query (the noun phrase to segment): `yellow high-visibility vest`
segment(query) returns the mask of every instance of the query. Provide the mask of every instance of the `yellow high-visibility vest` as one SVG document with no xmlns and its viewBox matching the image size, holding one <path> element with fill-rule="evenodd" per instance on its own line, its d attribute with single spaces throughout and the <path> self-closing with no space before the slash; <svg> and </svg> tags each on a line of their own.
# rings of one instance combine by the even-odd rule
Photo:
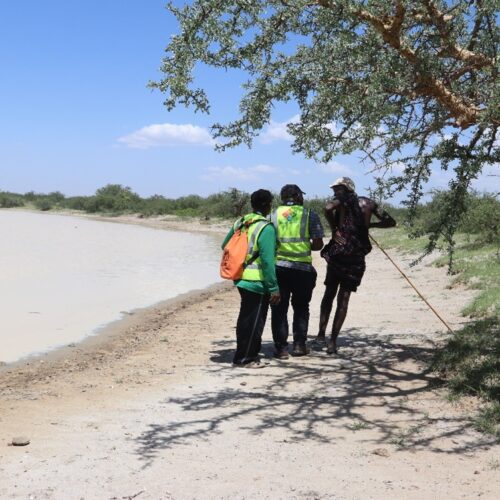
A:
<svg viewBox="0 0 500 500">
<path fill-rule="evenodd" d="M 244 216 L 242 220 L 238 220 L 235 225 L 243 223 L 243 230 L 247 227 L 248 250 L 244 266 L 244 270 L 241 279 L 249 281 L 264 281 L 264 279 L 259 252 L 258 239 L 259 236 L 264 227 L 270 223 L 266 218 L 259 214 L 252 213 Z"/>
<path fill-rule="evenodd" d="M 295 262 L 312 263 L 310 235 L 309 230 L 309 210 L 300 205 L 293 205 L 291 206 L 281 206 L 276 209 L 271 216 L 271 220 L 275 226 L 277 231 L 278 246 L 277 251 L 277 260 L 283 260 Z"/>
</svg>

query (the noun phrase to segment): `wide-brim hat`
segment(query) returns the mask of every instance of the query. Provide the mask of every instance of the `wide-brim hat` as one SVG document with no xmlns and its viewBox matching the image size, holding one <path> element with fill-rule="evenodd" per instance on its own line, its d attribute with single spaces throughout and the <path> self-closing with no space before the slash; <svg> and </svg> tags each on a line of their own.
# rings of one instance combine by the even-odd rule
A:
<svg viewBox="0 0 500 500">
<path fill-rule="evenodd" d="M 350 191 L 354 192 L 355 190 L 355 185 L 353 180 L 348 177 L 341 177 L 337 179 L 328 187 L 333 188 L 336 186 L 343 186 Z"/>
</svg>

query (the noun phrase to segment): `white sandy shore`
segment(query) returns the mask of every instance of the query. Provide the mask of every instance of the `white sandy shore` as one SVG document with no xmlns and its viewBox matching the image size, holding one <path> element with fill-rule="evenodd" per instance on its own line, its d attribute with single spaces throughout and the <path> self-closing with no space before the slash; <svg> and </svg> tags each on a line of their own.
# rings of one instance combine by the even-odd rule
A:
<svg viewBox="0 0 500 500">
<path fill-rule="evenodd" d="M 225 284 L 141 311 L 114 325 L 108 333 L 47 357 L 0 371 L 0 498 L 110 499 L 209 498 L 405 498 L 496 498 L 499 490 L 498 445 L 472 429 L 467 416 L 478 403 L 472 399 L 453 406 L 423 367 L 434 346 L 444 338 L 443 328 L 377 249 L 369 256 L 367 276 L 359 292 L 353 296 L 338 357 L 327 357 L 323 351 L 313 351 L 311 356 L 280 362 L 273 360 L 270 330 L 266 327 L 263 350 L 269 364 L 262 370 L 230 369 L 239 296 L 230 285 Z M 407 271 L 426 296 L 454 328 L 464 321 L 458 312 L 471 299 L 472 291 L 448 288 L 445 270 L 432 267 L 408 268 L 408 258 L 399 257 Z M 311 334 L 315 333 L 322 290 L 323 262 L 318 262 L 319 278 L 311 309 Z M 13 436 L 22 434 L 32 439 L 28 447 L 8 446 Z"/>
</svg>

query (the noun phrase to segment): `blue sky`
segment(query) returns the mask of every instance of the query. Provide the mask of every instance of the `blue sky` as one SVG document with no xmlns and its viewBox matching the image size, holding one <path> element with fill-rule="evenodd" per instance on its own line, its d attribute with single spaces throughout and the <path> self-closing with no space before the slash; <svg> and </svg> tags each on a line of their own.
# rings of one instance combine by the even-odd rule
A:
<svg viewBox="0 0 500 500">
<path fill-rule="evenodd" d="M 109 182 L 129 186 L 143 197 L 158 193 L 171 198 L 193 193 L 205 195 L 232 187 L 250 191 L 262 187 L 277 191 L 285 183 L 298 183 L 309 196 L 326 196 L 330 194 L 328 186 L 338 176 L 347 175 L 353 178 L 361 195 L 374 186 L 373 179 L 356 156 L 337 158 L 327 166 L 292 154 L 285 125 L 298 111 L 292 107 L 278 107 L 272 122 L 250 150 L 243 146 L 223 153 L 214 152 L 207 128 L 213 121 L 225 121 L 235 117 L 242 79 L 235 75 L 205 71 L 202 78 L 212 100 L 212 116 L 204 116 L 183 108 L 169 112 L 163 107 L 163 95 L 146 87 L 148 81 L 162 78 L 158 69 L 170 36 L 176 32 L 176 21 L 166 9 L 164 0 L 82 0 L 12 1 L 2 0 L 0 4 L 0 61 L 2 72 L 0 79 L 0 191 L 39 192 L 60 191 L 67 195 L 88 195 Z M 449 175 L 439 172 L 430 187 L 446 187 Z M 475 186 L 481 190 L 487 188 L 493 178 L 483 177 Z"/>
</svg>

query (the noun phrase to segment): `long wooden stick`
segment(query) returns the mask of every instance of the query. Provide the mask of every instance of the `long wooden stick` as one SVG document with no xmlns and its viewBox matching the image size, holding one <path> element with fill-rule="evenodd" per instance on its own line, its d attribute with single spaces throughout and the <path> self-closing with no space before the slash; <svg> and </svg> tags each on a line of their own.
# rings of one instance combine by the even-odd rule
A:
<svg viewBox="0 0 500 500">
<path fill-rule="evenodd" d="M 415 291 L 419 296 L 446 327 L 451 333 L 454 333 L 450 326 L 447 323 L 439 314 L 420 292 L 403 271 L 399 267 L 389 255 L 371 235 L 369 235 L 370 238 L 389 260 L 401 274 Z"/>
</svg>

